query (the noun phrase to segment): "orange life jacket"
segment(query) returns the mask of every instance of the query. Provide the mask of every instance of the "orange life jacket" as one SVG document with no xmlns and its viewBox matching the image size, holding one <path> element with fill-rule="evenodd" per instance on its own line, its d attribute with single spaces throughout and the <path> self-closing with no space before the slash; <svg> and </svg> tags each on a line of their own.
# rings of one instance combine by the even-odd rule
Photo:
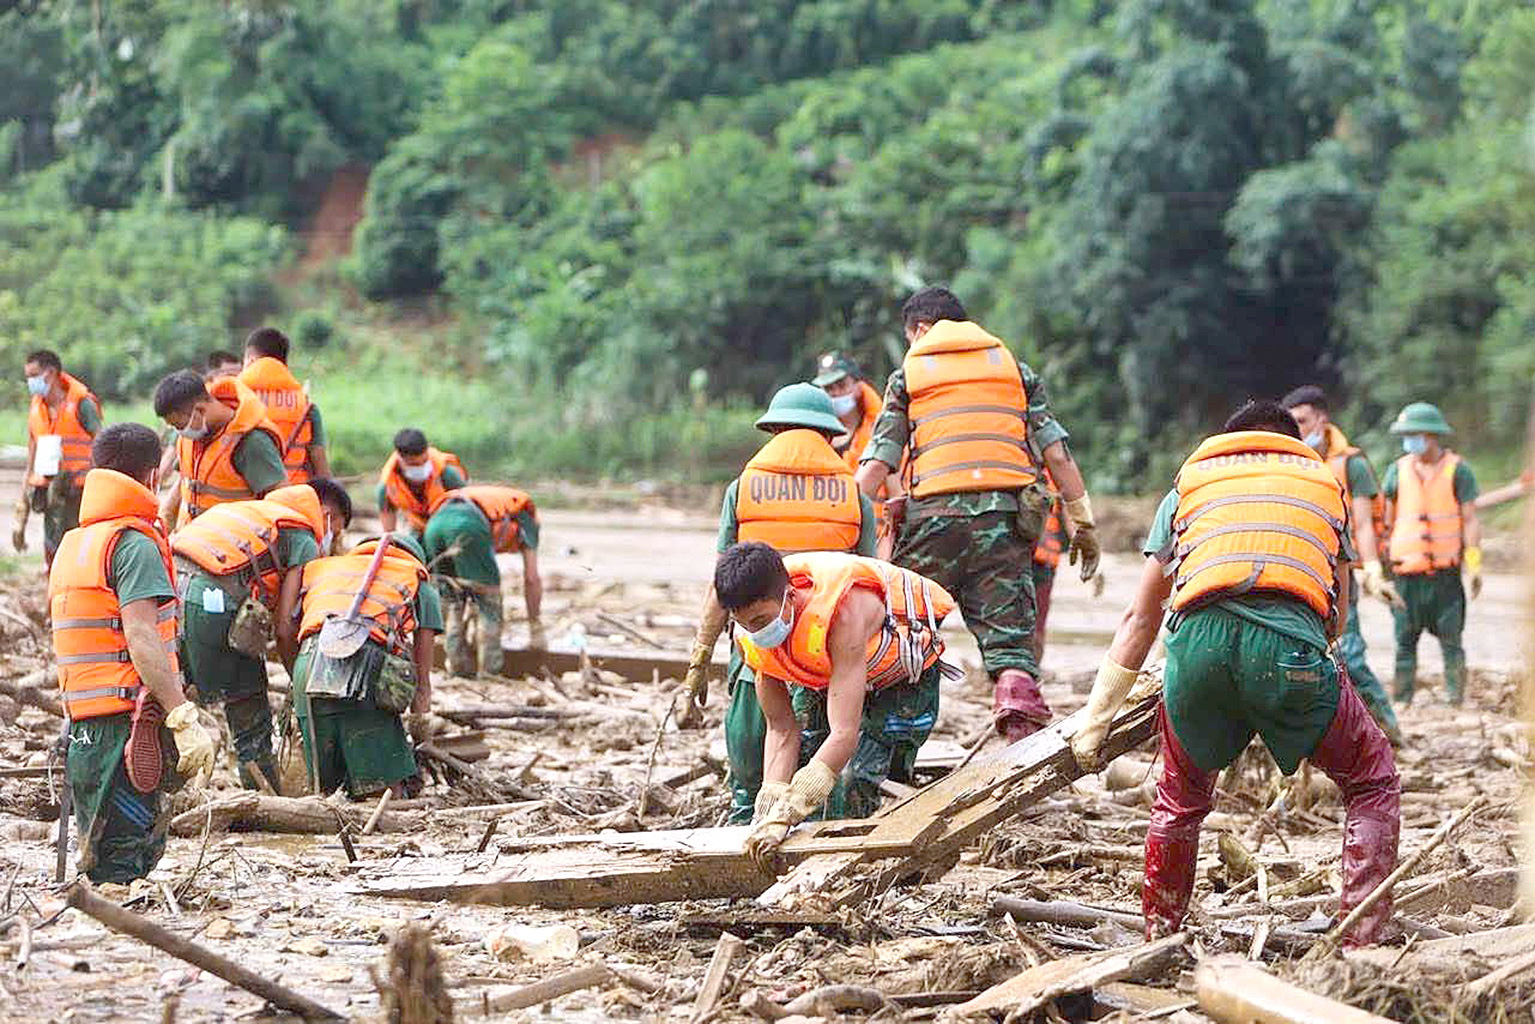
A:
<svg viewBox="0 0 1535 1024">
<path fill-rule="evenodd" d="M 234 416 L 216 436 L 195 440 L 178 437 L 177 449 L 182 481 L 182 496 L 189 520 L 221 503 L 251 500 L 257 497 L 234 465 L 234 453 L 247 436 L 256 431 L 264 432 L 271 438 L 280 456 L 283 452 L 284 439 L 266 413 L 264 405 L 252 390 L 236 378 L 225 377 L 209 382 L 207 388 L 210 395 L 234 411 Z"/>
<path fill-rule="evenodd" d="M 939 321 L 909 348 L 903 364 L 910 400 L 909 489 L 916 499 L 943 493 L 1019 489 L 1034 482 L 1039 474 L 1027 445 L 1027 410 L 1029 401 L 1016 360 L 1001 341 L 972 322 Z"/>
<path fill-rule="evenodd" d="M 34 441 L 43 436 L 58 435 L 61 439 L 62 454 L 59 473 L 84 474 L 92 465 L 91 449 L 93 437 L 82 425 L 79 414 L 82 403 L 88 402 L 94 405 L 99 419 L 101 412 L 100 402 L 84 384 L 69 374 L 60 372 L 60 381 L 65 389 L 65 398 L 55 415 L 43 396 L 32 396 L 28 420 L 29 437 Z M 41 486 L 47 480 L 35 473 L 31 482 L 33 486 Z M 76 486 L 83 486 L 77 481 Z"/>
<path fill-rule="evenodd" d="M 168 579 L 173 579 L 170 549 L 158 518 L 158 504 L 153 493 L 132 478 L 112 470 L 92 469 L 86 474 L 79 527 L 64 534 L 52 564 L 48 586 L 53 642 L 63 704 L 71 722 L 131 711 L 143 683 L 131 659 L 121 617 L 121 606 L 111 581 L 111 560 L 124 531 L 137 531 L 153 540 L 165 564 Z M 177 638 L 178 602 L 170 597 L 160 605 L 157 630 L 178 675 Z"/>
<path fill-rule="evenodd" d="M 177 531 L 171 539 L 173 554 L 190 561 L 213 576 L 248 575 L 252 593 L 269 606 L 275 604 L 287 566 L 279 562 L 276 549 L 279 532 L 286 527 L 308 531 L 318 540 L 323 532 L 324 517 L 318 497 L 309 485 L 293 485 L 273 491 L 265 499 L 219 504 Z"/>
<path fill-rule="evenodd" d="M 432 514 L 455 502 L 465 502 L 473 505 L 490 522 L 495 551 L 500 552 L 514 552 L 520 550 L 518 515 L 526 511 L 536 516 L 536 508 L 530 496 L 525 492 L 511 487 L 498 485 L 468 485 L 462 488 L 440 493 L 428 511 Z"/>
<path fill-rule="evenodd" d="M 736 500 L 737 535 L 739 542 L 761 541 L 784 553 L 811 551 L 856 551 L 862 523 L 860 494 L 853 473 L 820 434 L 807 428 L 782 431 L 767 442 L 746 465 L 738 481 Z"/>
<path fill-rule="evenodd" d="M 1462 518 L 1454 487 L 1455 471 L 1461 460 L 1455 453 L 1446 451 L 1427 479 L 1420 478 L 1412 455 L 1404 455 L 1397 462 L 1397 492 L 1395 500 L 1395 513 L 1390 542 L 1390 558 L 1394 574 L 1408 575 L 1424 574 L 1460 565 L 1462 546 Z"/>
<path fill-rule="evenodd" d="M 446 491 L 442 481 L 443 470 L 449 465 L 453 466 L 467 482 L 469 476 L 456 455 L 428 446 L 427 455 L 433 470 L 432 476 L 423 484 L 415 485 L 406 480 L 400 471 L 401 465 L 399 454 L 393 451 L 381 470 L 380 482 L 385 488 L 387 498 L 391 506 L 406 516 L 412 527 L 418 531 L 424 528 L 432 506 Z"/>
<path fill-rule="evenodd" d="M 311 414 L 312 405 L 303 387 L 284 362 L 274 357 L 262 357 L 243 369 L 237 378 L 253 390 L 265 405 L 268 417 L 284 439 L 281 447 L 289 484 L 306 483 L 313 476 L 310 450 L 314 441 L 313 425 Z"/>
<path fill-rule="evenodd" d="M 1069 538 L 1064 526 L 1063 504 L 1059 494 L 1052 491 L 1050 503 L 1047 510 L 1044 526 L 1033 553 L 1033 562 L 1053 569 L 1059 566 Z"/>
<path fill-rule="evenodd" d="M 1335 477 L 1343 488 L 1346 502 L 1351 510 L 1353 497 L 1348 477 L 1347 464 L 1353 456 L 1363 454 L 1361 449 L 1351 444 L 1341 430 L 1330 422 L 1325 429 L 1327 454 L 1325 458 Z M 1383 544 L 1385 535 L 1384 510 L 1384 496 L 1378 492 L 1371 500 L 1371 519 L 1378 545 Z M 1358 522 L 1351 524 L 1354 549 L 1358 550 L 1357 534 Z"/>
<path fill-rule="evenodd" d="M 427 572 L 421 563 L 400 549 L 390 547 L 358 613 L 370 621 L 370 637 L 394 653 L 409 657 L 417 624 L 414 601 Z M 316 559 L 305 566 L 302 581 L 300 639 L 318 633 L 329 618 L 346 616 L 367 572 L 378 541 L 363 542 L 347 554 Z"/>
<path fill-rule="evenodd" d="M 1173 525 L 1177 576 L 1172 608 L 1178 612 L 1207 601 L 1254 591 L 1279 592 L 1302 600 L 1325 619 L 1333 614 L 1336 599 L 1335 570 L 1347 517 L 1342 489 L 1321 457 L 1300 440 L 1267 431 L 1240 431 L 1215 435 L 1205 440 L 1185 462 L 1177 477 L 1178 506 Z"/>
<path fill-rule="evenodd" d="M 812 689 L 828 688 L 832 667 L 827 645 L 831 625 L 843 600 L 855 587 L 870 590 L 886 601 L 886 625 L 868 641 L 866 663 L 868 688 L 873 690 L 914 680 L 938 661 L 945 647 L 938 626 L 956 603 L 940 585 L 915 573 L 880 560 L 841 553 L 819 552 L 786 556 L 784 560 L 792 587 L 811 590 L 808 598 L 797 604 L 790 636 L 779 647 L 763 650 L 741 636 L 742 654 L 749 665 L 759 673 Z"/>
</svg>

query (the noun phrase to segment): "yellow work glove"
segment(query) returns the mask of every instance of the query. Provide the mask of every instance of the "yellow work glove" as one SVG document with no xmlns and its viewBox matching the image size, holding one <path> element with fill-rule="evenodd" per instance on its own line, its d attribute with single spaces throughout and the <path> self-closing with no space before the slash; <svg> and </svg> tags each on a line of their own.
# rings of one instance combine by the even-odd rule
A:
<svg viewBox="0 0 1535 1024">
<path fill-rule="evenodd" d="M 164 723 L 173 733 L 179 756 L 177 764 L 177 772 L 195 784 L 205 781 L 213 771 L 215 744 L 212 735 L 204 728 L 199 719 L 197 706 L 190 701 L 184 701 L 167 713 Z"/>
<path fill-rule="evenodd" d="M 757 823 L 766 819 L 779 799 L 790 788 L 788 783 L 768 781 L 761 784 L 754 806 L 753 823 Z"/>
<path fill-rule="evenodd" d="M 1092 580 L 1098 574 L 1101 553 L 1089 497 L 1084 493 L 1081 497 L 1064 503 L 1064 509 L 1074 528 L 1071 537 L 1070 564 L 1080 565 L 1080 577 L 1084 582 Z"/>
<path fill-rule="evenodd" d="M 543 625 L 540 619 L 529 619 L 529 631 L 528 650 L 542 651 L 547 649 L 547 640 Z"/>
<path fill-rule="evenodd" d="M 807 765 L 795 773 L 787 787 L 778 797 L 763 819 L 755 824 L 745 843 L 745 852 L 760 869 L 775 874 L 774 855 L 792 827 L 802 821 L 826 802 L 836 784 L 837 774 L 818 759 L 812 759 Z"/>
<path fill-rule="evenodd" d="M 712 656 L 713 646 L 695 640 L 684 679 L 685 686 L 674 709 L 674 717 L 679 729 L 696 729 L 703 725 L 703 711 L 708 695 L 708 681 L 707 674 Z"/>
<path fill-rule="evenodd" d="M 28 500 L 26 488 L 24 488 L 21 496 L 18 500 L 14 510 L 14 518 L 12 536 L 13 547 L 18 552 L 25 552 L 26 546 L 25 529 L 30 512 L 30 504 Z"/>
<path fill-rule="evenodd" d="M 1385 578 L 1383 566 L 1379 559 L 1371 559 L 1363 564 L 1361 571 L 1361 588 L 1366 595 L 1379 598 L 1392 607 L 1400 607 L 1404 604 L 1391 582 Z"/>
<path fill-rule="evenodd" d="M 1463 563 L 1465 572 L 1469 577 L 1470 592 L 1473 599 L 1479 597 L 1482 587 L 1482 574 L 1483 556 L 1481 548 L 1477 546 L 1472 546 L 1464 549 L 1463 556 Z"/>
<path fill-rule="evenodd" d="M 1098 670 L 1085 711 L 1085 720 L 1071 739 L 1072 751 L 1079 765 L 1086 771 L 1099 771 L 1103 766 L 1101 748 L 1114 716 L 1139 676 L 1139 671 L 1122 666 L 1105 656 Z"/>
</svg>

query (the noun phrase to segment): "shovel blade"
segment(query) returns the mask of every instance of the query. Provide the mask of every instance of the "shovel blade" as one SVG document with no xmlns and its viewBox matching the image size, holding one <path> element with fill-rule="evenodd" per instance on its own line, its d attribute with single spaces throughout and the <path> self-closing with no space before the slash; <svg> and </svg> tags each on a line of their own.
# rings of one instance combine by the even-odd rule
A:
<svg viewBox="0 0 1535 1024">
<path fill-rule="evenodd" d="M 339 660 L 347 658 L 356 653 L 368 640 L 370 633 L 370 624 L 368 620 L 360 619 L 332 618 L 325 622 L 320 632 L 318 644 L 320 653 L 327 657 Z"/>
</svg>

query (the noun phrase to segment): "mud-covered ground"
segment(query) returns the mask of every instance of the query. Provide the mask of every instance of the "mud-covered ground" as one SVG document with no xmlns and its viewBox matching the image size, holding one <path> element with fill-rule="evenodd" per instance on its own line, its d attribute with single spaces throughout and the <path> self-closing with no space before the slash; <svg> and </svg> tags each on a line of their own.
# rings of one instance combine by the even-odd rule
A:
<svg viewBox="0 0 1535 1024">
<path fill-rule="evenodd" d="M 627 978 L 499 1017 L 580 1020 L 689 1018 L 720 929 L 718 918 L 750 906 L 721 901 L 562 912 L 366 898 L 347 891 L 355 871 L 336 836 L 204 831 L 192 813 L 148 882 L 101 891 L 160 923 L 351 1017 L 377 1019 L 387 942 L 406 921 L 428 924 L 461 1018 L 479 1015 L 486 996 L 597 960 Z M 886 992 L 975 993 L 1041 959 L 1135 943 L 1140 937 L 1117 923 L 1088 928 L 1011 922 L 988 913 L 996 896 L 1076 901 L 1138 914 L 1139 856 L 1155 769 L 1149 749 L 1063 791 L 990 834 L 941 879 L 895 888 L 812 927 L 733 928 L 747 943 L 713 1019 L 748 1020 L 739 996 L 757 990 L 776 1002 L 835 981 Z M 575 717 L 483 731 L 491 752 L 473 786 L 430 785 L 423 798 L 389 810 L 379 833 L 353 839 L 359 863 L 380 866 L 434 858 L 524 836 L 705 826 L 720 822 L 728 800 L 714 774 L 666 788 L 663 782 L 724 753 L 719 728 L 724 694 L 712 695 L 707 729 L 680 733 L 666 716 L 675 681 L 572 673 L 557 679 L 497 681 L 436 680 L 438 706 L 533 704 Z M 1487 1001 L 1448 1011 L 1459 974 L 1485 973 L 1487 961 L 1409 960 L 1390 970 L 1366 959 L 1290 966 L 1307 944 L 1282 928 L 1335 908 L 1342 809 L 1320 775 L 1287 794 L 1283 809 L 1258 822 L 1284 785 L 1262 754 L 1252 752 L 1222 780 L 1220 802 L 1205 831 L 1193 921 L 1199 952 L 1247 951 L 1260 922 L 1279 933 L 1263 954 L 1282 971 L 1401 1019 L 1529 1020 L 1529 988 L 1514 977 Z M 1432 686 L 1403 715 L 1404 857 L 1480 794 L 1489 801 L 1398 886 L 1399 894 L 1445 880 L 1402 911 L 1409 930 L 1463 934 L 1522 920 L 1510 885 L 1463 886 L 1460 881 L 1518 865 L 1515 805 L 1531 755 L 1513 715 L 1528 629 L 1521 578 L 1495 572 L 1472 609 L 1466 640 L 1475 679 L 1465 708 L 1448 708 Z M 56 785 L 47 779 L 0 778 L 0 1020 L 264 1020 L 261 1000 L 67 910 L 52 877 Z M 545 618 L 555 644 L 583 635 L 594 645 L 648 652 L 615 618 L 683 657 L 713 555 L 713 517 L 655 506 L 614 511 L 545 513 L 541 559 L 547 582 Z M 1059 715 L 1075 710 L 1133 584 L 1140 560 L 1122 553 L 1107 558 L 1108 590 L 1099 600 L 1065 571 L 1057 587 L 1045 693 Z M 45 665 L 40 569 L 31 564 L 0 583 L 0 678 L 15 678 Z M 951 628 L 953 658 L 971 668 L 967 679 L 947 684 L 932 752 L 954 751 L 987 723 L 989 700 L 969 635 Z M 0 765 L 44 764 L 58 720 L 0 697 Z M 574 956 L 539 961 L 494 956 L 486 940 L 508 925 L 570 924 L 580 936 Z M 1146 981 L 1163 992 L 1162 1018 L 1191 1020 L 1187 954 Z M 1390 615 L 1371 603 L 1363 618 L 1376 672 L 1390 677 Z M 1156 993 L 1109 988 L 1092 1012 L 1141 1020 Z M 1268 903 L 1218 851 L 1222 832 L 1259 862 Z M 177 795 L 178 811 L 234 794 L 233 771 L 224 767 L 210 792 Z M 508 642 L 522 639 L 520 594 L 508 593 Z M 1434 642 L 1425 639 L 1421 674 L 1437 683 L 1440 663 Z M 889 1008 L 881 1019 L 929 1019 L 938 1008 Z M 1091 1004 L 1059 1002 L 1064 1019 L 1083 1019 Z M 1498 1018 L 1496 1007 L 1522 1007 L 1523 1017 Z"/>
</svg>

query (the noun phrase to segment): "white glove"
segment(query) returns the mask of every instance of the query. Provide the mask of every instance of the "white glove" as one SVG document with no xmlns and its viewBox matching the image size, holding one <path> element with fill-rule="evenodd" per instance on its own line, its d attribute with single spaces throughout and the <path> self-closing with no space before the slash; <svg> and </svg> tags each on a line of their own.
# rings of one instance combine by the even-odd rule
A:
<svg viewBox="0 0 1535 1024">
<path fill-rule="evenodd" d="M 1085 711 L 1086 720 L 1071 739 L 1071 746 L 1076 760 L 1086 771 L 1098 771 L 1102 766 L 1101 747 L 1116 713 L 1138 678 L 1139 671 L 1122 666 L 1105 656 L 1098 670 Z"/>
<path fill-rule="evenodd" d="M 788 785 L 774 802 L 764 818 L 756 823 L 745 844 L 745 852 L 763 871 L 774 872 L 774 854 L 785 838 L 789 830 L 823 805 L 831 794 L 837 780 L 837 774 L 819 760 L 813 758 L 807 765 L 796 772 Z M 759 790 L 759 807 L 761 803 L 761 794 Z"/>
<path fill-rule="evenodd" d="M 790 784 L 779 782 L 762 782 L 754 806 L 753 823 L 764 821 L 781 796 L 788 790 Z"/>
<path fill-rule="evenodd" d="M 1385 577 L 1383 568 L 1379 559 L 1371 559 L 1363 564 L 1360 577 L 1361 589 L 1368 596 L 1378 597 L 1393 607 L 1403 607 L 1403 602 L 1393 586 Z"/>
<path fill-rule="evenodd" d="M 190 701 L 185 701 L 168 712 L 164 720 L 165 724 L 174 734 L 179 756 L 177 767 L 178 773 L 190 780 L 201 781 L 212 775 L 215 746 L 213 738 L 200 722 L 197 706 Z"/>
</svg>

